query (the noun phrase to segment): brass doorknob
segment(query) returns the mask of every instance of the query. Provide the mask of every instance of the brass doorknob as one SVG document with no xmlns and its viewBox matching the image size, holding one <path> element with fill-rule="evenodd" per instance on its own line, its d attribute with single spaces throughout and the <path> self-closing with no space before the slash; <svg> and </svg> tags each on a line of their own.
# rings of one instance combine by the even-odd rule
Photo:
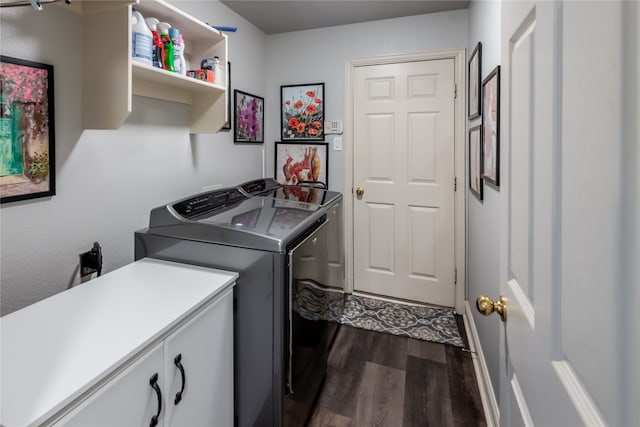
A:
<svg viewBox="0 0 640 427">
<path fill-rule="evenodd" d="M 356 195 L 359 197 L 363 196 L 364 192 L 364 189 L 362 187 L 358 187 L 356 190 Z"/>
<path fill-rule="evenodd" d="M 507 318 L 507 309 L 506 305 L 507 301 L 504 296 L 500 296 L 499 300 L 495 302 L 490 298 L 486 296 L 482 295 L 477 298 L 476 302 L 476 306 L 479 312 L 487 317 L 495 311 L 500 315 L 502 321 L 505 322 Z"/>
</svg>

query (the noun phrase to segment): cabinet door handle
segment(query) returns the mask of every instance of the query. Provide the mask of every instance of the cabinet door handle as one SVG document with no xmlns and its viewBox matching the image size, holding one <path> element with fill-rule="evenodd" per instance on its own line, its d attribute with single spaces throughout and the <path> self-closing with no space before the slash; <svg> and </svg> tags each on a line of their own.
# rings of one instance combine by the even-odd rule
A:
<svg viewBox="0 0 640 427">
<path fill-rule="evenodd" d="M 162 409 L 162 397 L 161 390 L 157 383 L 158 379 L 158 375 L 156 372 L 150 379 L 150 385 L 155 391 L 157 395 L 158 407 L 157 414 L 151 418 L 150 427 L 154 427 L 158 424 L 158 420 Z"/>
<path fill-rule="evenodd" d="M 184 368 L 181 362 L 182 358 L 182 354 L 178 354 L 174 359 L 174 363 L 176 366 L 180 371 L 182 380 L 182 386 L 180 391 L 176 393 L 175 399 L 174 400 L 174 404 L 176 405 L 181 401 L 183 392 L 184 392 L 185 387 L 186 383 L 186 377 Z"/>
</svg>

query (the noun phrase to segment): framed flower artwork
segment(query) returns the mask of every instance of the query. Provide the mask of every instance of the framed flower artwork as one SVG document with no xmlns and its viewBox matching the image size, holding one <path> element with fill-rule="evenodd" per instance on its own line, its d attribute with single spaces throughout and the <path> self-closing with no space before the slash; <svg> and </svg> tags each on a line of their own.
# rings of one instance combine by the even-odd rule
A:
<svg viewBox="0 0 640 427">
<path fill-rule="evenodd" d="M 264 143 L 264 98 L 238 90 L 234 90 L 234 110 L 235 114 L 234 127 L 234 141 L 244 143 Z"/>
<path fill-rule="evenodd" d="M 4 203 L 55 195 L 55 150 L 53 66 L 0 55 L 0 154 L 0 203 Z"/>
<path fill-rule="evenodd" d="M 291 85 L 281 86 L 281 139 L 285 141 L 325 141 L 324 128 L 324 83 L 313 83 L 315 84 Z"/>
</svg>

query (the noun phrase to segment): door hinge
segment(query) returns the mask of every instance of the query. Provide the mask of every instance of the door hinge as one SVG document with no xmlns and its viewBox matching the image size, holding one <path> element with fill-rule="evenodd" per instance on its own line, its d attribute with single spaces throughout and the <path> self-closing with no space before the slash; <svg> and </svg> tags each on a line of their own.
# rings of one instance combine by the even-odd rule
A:
<svg viewBox="0 0 640 427">
<path fill-rule="evenodd" d="M 454 192 L 458 191 L 457 190 L 457 177 L 454 177 Z"/>
<path fill-rule="evenodd" d="M 454 83 L 454 99 L 457 99 L 457 83 Z"/>
<path fill-rule="evenodd" d="M 457 268 L 454 268 L 454 284 L 457 284 Z"/>
</svg>

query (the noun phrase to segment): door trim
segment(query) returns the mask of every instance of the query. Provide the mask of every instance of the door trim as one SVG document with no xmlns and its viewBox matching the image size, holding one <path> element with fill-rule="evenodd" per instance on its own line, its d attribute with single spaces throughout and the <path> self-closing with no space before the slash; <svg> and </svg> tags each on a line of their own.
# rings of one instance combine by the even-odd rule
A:
<svg viewBox="0 0 640 427">
<path fill-rule="evenodd" d="M 467 300 L 465 304 L 466 311 L 463 318 L 469 344 L 469 349 L 472 353 L 476 352 L 476 357 L 473 358 L 473 364 L 484 412 L 487 427 L 495 427 L 500 426 L 500 413 L 498 400 L 494 390 L 494 386 L 483 351 L 473 315 L 473 310 Z"/>
<path fill-rule="evenodd" d="M 353 90 L 354 86 L 353 77 L 355 67 L 396 63 L 448 59 L 454 59 L 454 82 L 457 88 L 457 95 L 454 101 L 454 173 L 457 178 L 457 190 L 454 196 L 454 204 L 455 216 L 454 225 L 455 265 L 457 272 L 457 280 L 455 292 L 455 311 L 461 315 L 465 310 L 466 282 L 466 235 L 465 220 L 466 212 L 465 185 L 467 181 L 465 163 L 465 140 L 466 118 L 465 112 L 466 88 L 465 80 L 466 68 L 465 49 L 452 50 L 349 59 L 345 63 L 345 124 L 343 137 L 345 142 L 344 159 L 344 187 L 345 243 L 345 292 L 352 293 L 354 288 L 353 277 L 353 187 L 353 161 L 354 157 L 353 148 Z M 455 185 L 452 179 L 451 186 Z"/>
</svg>

